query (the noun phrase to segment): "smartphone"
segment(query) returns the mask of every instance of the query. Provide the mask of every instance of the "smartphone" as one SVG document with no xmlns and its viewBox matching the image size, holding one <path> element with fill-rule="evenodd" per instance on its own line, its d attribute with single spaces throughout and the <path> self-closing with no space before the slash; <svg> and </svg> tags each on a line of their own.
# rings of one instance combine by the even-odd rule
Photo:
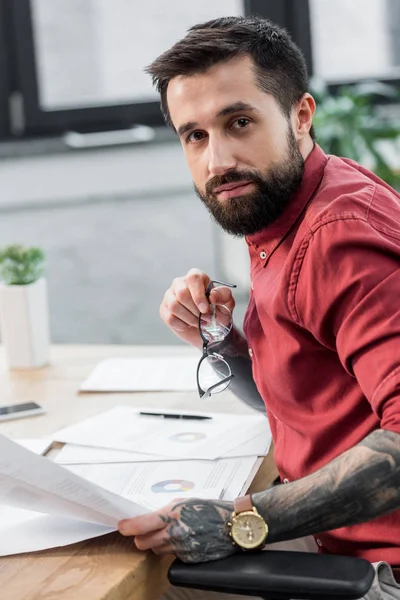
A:
<svg viewBox="0 0 400 600">
<path fill-rule="evenodd" d="M 39 405 L 33 402 L 25 403 L 7 406 L 0 406 L 0 421 L 10 420 L 15 419 L 34 416 L 45 413 L 45 410 Z"/>
</svg>

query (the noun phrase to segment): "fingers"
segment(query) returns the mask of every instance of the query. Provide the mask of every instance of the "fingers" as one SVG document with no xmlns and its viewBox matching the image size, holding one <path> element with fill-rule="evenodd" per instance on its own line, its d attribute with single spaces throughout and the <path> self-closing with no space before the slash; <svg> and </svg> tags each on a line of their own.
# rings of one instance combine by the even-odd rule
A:
<svg viewBox="0 0 400 600">
<path fill-rule="evenodd" d="M 135 536 L 135 544 L 138 549 L 142 551 L 148 550 L 152 549 L 155 553 L 158 550 L 165 549 L 167 546 L 172 547 L 170 543 L 170 538 L 166 529 L 165 528 L 161 530 L 151 534 Z"/>
<path fill-rule="evenodd" d="M 118 528 L 121 534 L 125 536 L 139 536 L 154 532 L 165 528 L 169 521 L 162 510 L 150 513 L 129 519 L 124 519 L 118 523 Z"/>
<path fill-rule="evenodd" d="M 174 279 L 171 286 L 167 291 L 160 306 L 160 315 L 162 319 L 171 330 L 179 337 L 185 341 L 199 347 L 202 347 L 202 341 L 198 331 L 198 323 L 199 313 L 206 314 L 210 311 L 210 303 L 215 304 L 224 304 L 232 312 L 235 306 L 235 301 L 229 287 L 219 287 L 212 290 L 209 299 L 206 296 L 206 290 L 210 280 L 208 275 L 198 269 L 191 269 L 185 276 Z"/>
<path fill-rule="evenodd" d="M 176 511 L 179 507 L 179 504 L 183 499 L 176 498 L 168 504 L 159 509 L 149 513 L 128 519 L 121 520 L 118 524 L 119 531 L 124 535 L 132 536 L 145 535 L 162 529 L 168 526 L 177 515 Z"/>
<path fill-rule="evenodd" d="M 185 282 L 193 302 L 197 309 L 197 312 L 207 313 L 209 309 L 209 302 L 206 296 L 205 292 L 210 279 L 206 274 L 197 269 L 191 269 L 185 277 Z"/>
<path fill-rule="evenodd" d="M 194 303 L 189 290 L 183 281 L 168 290 L 167 291 L 164 297 L 163 305 L 166 312 L 170 314 L 172 321 L 181 321 L 185 324 L 194 327 L 198 326 L 197 325 L 199 311 Z"/>
<path fill-rule="evenodd" d="M 235 306 L 235 300 L 232 293 L 232 291 L 229 287 L 221 286 L 213 289 L 210 294 L 209 299 L 212 304 L 218 304 L 218 305 L 222 304 L 226 306 L 232 312 Z"/>
<path fill-rule="evenodd" d="M 176 549 L 169 531 L 169 526 L 171 522 L 175 521 L 179 514 L 179 509 L 184 499 L 180 498 L 176 498 L 163 508 L 152 513 L 138 517 L 123 520 L 118 524 L 120 533 L 127 536 L 131 535 L 135 536 L 135 544 L 138 549 L 142 551 L 150 550 L 157 555 L 161 555 L 171 553 L 175 553 Z"/>
<path fill-rule="evenodd" d="M 192 320 L 189 316 L 182 315 L 182 319 L 181 319 L 174 315 L 172 311 L 166 305 L 162 304 L 160 307 L 160 314 L 161 318 L 165 323 L 169 327 L 173 330 L 177 332 L 184 332 L 190 329 L 195 326 L 190 324 L 184 320 L 186 318 Z"/>
<path fill-rule="evenodd" d="M 197 341 L 197 343 L 201 342 L 198 332 L 198 316 L 200 311 L 207 312 L 209 308 L 209 303 L 205 295 L 205 290 L 210 278 L 204 273 L 197 269 L 193 269 L 184 277 L 176 278 L 165 294 L 160 307 L 160 315 L 163 321 L 178 335 L 191 343 Z M 196 339 L 192 339 L 195 335 Z"/>
</svg>

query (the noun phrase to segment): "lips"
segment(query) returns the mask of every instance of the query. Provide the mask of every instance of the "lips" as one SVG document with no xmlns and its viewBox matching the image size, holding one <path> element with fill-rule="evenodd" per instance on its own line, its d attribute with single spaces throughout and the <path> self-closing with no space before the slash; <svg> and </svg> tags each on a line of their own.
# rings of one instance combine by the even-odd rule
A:
<svg viewBox="0 0 400 600">
<path fill-rule="evenodd" d="M 238 188 L 243 187 L 248 184 L 252 182 L 249 181 L 241 181 L 237 182 L 234 182 L 220 186 L 216 188 L 215 187 L 214 193 L 217 194 L 225 191 L 229 191 Z"/>
</svg>

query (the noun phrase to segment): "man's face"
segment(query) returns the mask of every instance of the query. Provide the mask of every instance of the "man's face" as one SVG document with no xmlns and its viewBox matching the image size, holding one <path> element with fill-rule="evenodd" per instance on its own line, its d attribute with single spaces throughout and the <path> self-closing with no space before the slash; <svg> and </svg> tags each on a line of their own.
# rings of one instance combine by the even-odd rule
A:
<svg viewBox="0 0 400 600">
<path fill-rule="evenodd" d="M 282 214 L 302 179 L 304 168 L 304 160 L 298 148 L 298 144 L 289 119 L 285 117 L 273 96 L 262 91 L 257 87 L 252 62 L 249 57 L 238 57 L 210 68 L 204 73 L 183 77 L 176 77 L 170 81 L 167 92 L 167 100 L 171 118 L 180 138 L 198 195 L 216 220 L 227 232 L 238 236 L 251 235 L 271 224 Z"/>
</svg>

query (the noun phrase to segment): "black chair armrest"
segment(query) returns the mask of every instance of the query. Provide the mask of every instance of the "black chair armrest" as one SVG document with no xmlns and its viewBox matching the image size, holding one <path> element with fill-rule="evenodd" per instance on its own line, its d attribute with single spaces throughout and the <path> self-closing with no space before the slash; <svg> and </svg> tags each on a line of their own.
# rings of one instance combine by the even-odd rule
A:
<svg viewBox="0 0 400 600">
<path fill-rule="evenodd" d="M 354 600 L 363 597 L 371 587 L 375 573 L 371 564 L 364 559 L 349 557 L 285 551 L 265 551 L 259 552 L 235 554 L 225 559 L 204 563 L 186 564 L 176 559 L 169 569 L 168 577 L 171 585 L 236 594 L 256 596 L 272 600 L 304 599 L 311 600 Z"/>
</svg>

